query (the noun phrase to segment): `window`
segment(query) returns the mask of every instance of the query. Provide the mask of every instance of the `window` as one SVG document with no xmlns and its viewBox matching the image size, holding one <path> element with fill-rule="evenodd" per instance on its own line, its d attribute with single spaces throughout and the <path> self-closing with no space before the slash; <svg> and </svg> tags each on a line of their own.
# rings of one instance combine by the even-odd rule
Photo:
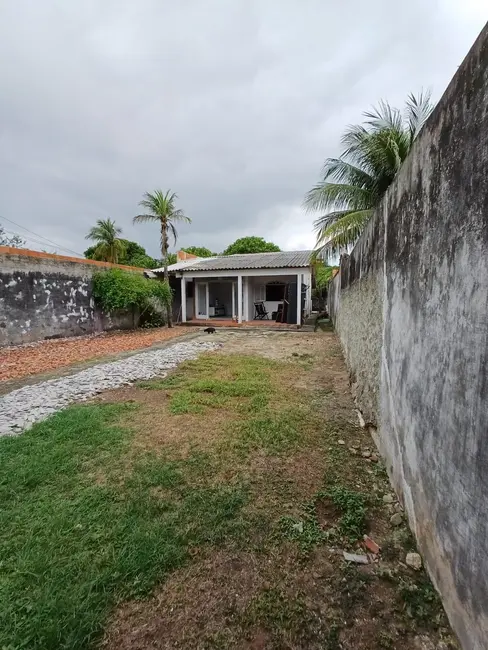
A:
<svg viewBox="0 0 488 650">
<path fill-rule="evenodd" d="M 270 283 L 266 285 L 266 301 L 283 301 L 284 297 L 285 284 L 276 282 L 277 283 Z"/>
<path fill-rule="evenodd" d="M 266 297 L 266 292 L 265 285 L 256 285 L 254 288 L 254 301 L 257 302 L 265 301 Z"/>
</svg>

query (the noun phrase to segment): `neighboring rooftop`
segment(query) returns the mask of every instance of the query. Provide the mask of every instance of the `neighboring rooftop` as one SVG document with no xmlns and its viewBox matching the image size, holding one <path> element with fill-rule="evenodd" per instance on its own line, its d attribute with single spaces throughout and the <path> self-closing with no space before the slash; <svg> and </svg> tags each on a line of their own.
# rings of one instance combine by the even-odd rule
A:
<svg viewBox="0 0 488 650">
<path fill-rule="evenodd" d="M 291 251 L 220 256 L 208 258 L 198 258 L 179 262 L 169 266 L 169 272 L 196 271 L 240 270 L 253 269 L 290 268 L 298 268 L 310 266 L 311 249 L 303 251 Z M 164 269 L 156 269 L 155 272 L 162 272 Z"/>
</svg>

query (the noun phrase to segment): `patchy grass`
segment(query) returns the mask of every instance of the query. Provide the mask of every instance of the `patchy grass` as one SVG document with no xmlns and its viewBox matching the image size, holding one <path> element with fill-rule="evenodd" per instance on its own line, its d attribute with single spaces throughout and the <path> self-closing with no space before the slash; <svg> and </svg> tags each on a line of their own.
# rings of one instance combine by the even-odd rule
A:
<svg viewBox="0 0 488 650">
<path fill-rule="evenodd" d="M 340 512 L 340 516 L 337 522 L 337 528 L 340 534 L 345 537 L 354 542 L 361 538 L 366 531 L 366 499 L 363 494 L 340 485 L 336 485 L 318 495 L 318 499 L 329 499 Z"/>
<path fill-rule="evenodd" d="M 35 427 L 21 437 L 1 440 L 2 470 L 0 481 L 1 570 L 0 583 L 0 648 L 85 649 L 96 639 L 110 609 L 119 599 L 136 598 L 146 595 L 165 574 L 185 562 L 192 547 L 206 543 L 217 544 L 238 532 L 234 525 L 238 514 L 249 497 L 241 485 L 194 487 L 190 479 L 199 470 L 194 458 L 179 462 L 150 454 L 140 457 L 123 483 L 110 481 L 110 469 L 116 469 L 130 443 L 132 433 L 117 423 L 129 407 L 123 404 L 74 407 Z M 102 469 L 109 478 L 102 486 L 91 480 L 95 469 Z M 165 499 L 160 499 L 150 488 L 164 489 Z"/>
<path fill-rule="evenodd" d="M 451 642 L 442 608 L 425 574 L 413 572 L 400 563 L 414 542 L 404 528 L 391 530 L 388 522 L 394 507 L 383 504 L 381 495 L 390 490 L 383 469 L 347 451 L 352 444 L 372 445 L 364 431 L 358 428 L 338 343 L 331 334 L 250 336 L 236 334 L 222 352 L 184 363 L 171 375 L 105 394 L 101 403 L 66 410 L 18 438 L 1 440 L 0 517 L 0 646 L 13 650 L 90 649 L 102 646 L 108 650 L 147 650 L 154 648 L 281 650 L 365 650 L 374 647 L 410 650 L 418 633 Z M 366 531 L 386 550 L 379 563 L 361 567 L 347 565 L 342 558 L 343 547 L 362 552 L 361 539 Z"/>
</svg>

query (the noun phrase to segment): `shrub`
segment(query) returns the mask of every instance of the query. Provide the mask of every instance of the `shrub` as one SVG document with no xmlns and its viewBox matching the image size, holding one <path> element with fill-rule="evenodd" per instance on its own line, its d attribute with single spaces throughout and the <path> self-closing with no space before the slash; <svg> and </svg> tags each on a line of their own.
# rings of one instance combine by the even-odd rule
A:
<svg viewBox="0 0 488 650">
<path fill-rule="evenodd" d="M 139 274 L 124 271 L 120 269 L 112 269 L 95 274 L 93 281 L 93 294 L 96 301 L 104 311 L 111 312 L 117 310 L 130 310 L 137 308 L 141 311 L 141 315 L 146 314 L 146 320 L 150 320 L 149 315 L 154 313 L 154 317 L 157 321 L 156 315 L 161 314 L 166 306 L 171 304 L 172 293 L 168 283 L 158 280 L 150 280 Z"/>
</svg>

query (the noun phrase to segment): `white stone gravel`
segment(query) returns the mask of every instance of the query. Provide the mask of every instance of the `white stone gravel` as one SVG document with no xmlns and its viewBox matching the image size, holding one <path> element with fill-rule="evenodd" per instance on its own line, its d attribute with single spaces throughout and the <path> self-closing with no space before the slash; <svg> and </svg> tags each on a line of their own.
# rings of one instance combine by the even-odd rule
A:
<svg viewBox="0 0 488 650">
<path fill-rule="evenodd" d="M 0 397 L 0 436 L 9 435 L 16 435 L 29 428 L 36 422 L 43 420 L 74 402 L 86 400 L 107 389 L 114 389 L 133 382 L 159 376 L 166 376 L 168 370 L 175 367 L 184 360 L 195 358 L 204 352 L 218 348 L 222 344 L 209 342 L 182 342 L 160 350 L 147 351 L 113 362 L 96 365 L 70 376 L 50 380 L 20 388 Z"/>
</svg>

